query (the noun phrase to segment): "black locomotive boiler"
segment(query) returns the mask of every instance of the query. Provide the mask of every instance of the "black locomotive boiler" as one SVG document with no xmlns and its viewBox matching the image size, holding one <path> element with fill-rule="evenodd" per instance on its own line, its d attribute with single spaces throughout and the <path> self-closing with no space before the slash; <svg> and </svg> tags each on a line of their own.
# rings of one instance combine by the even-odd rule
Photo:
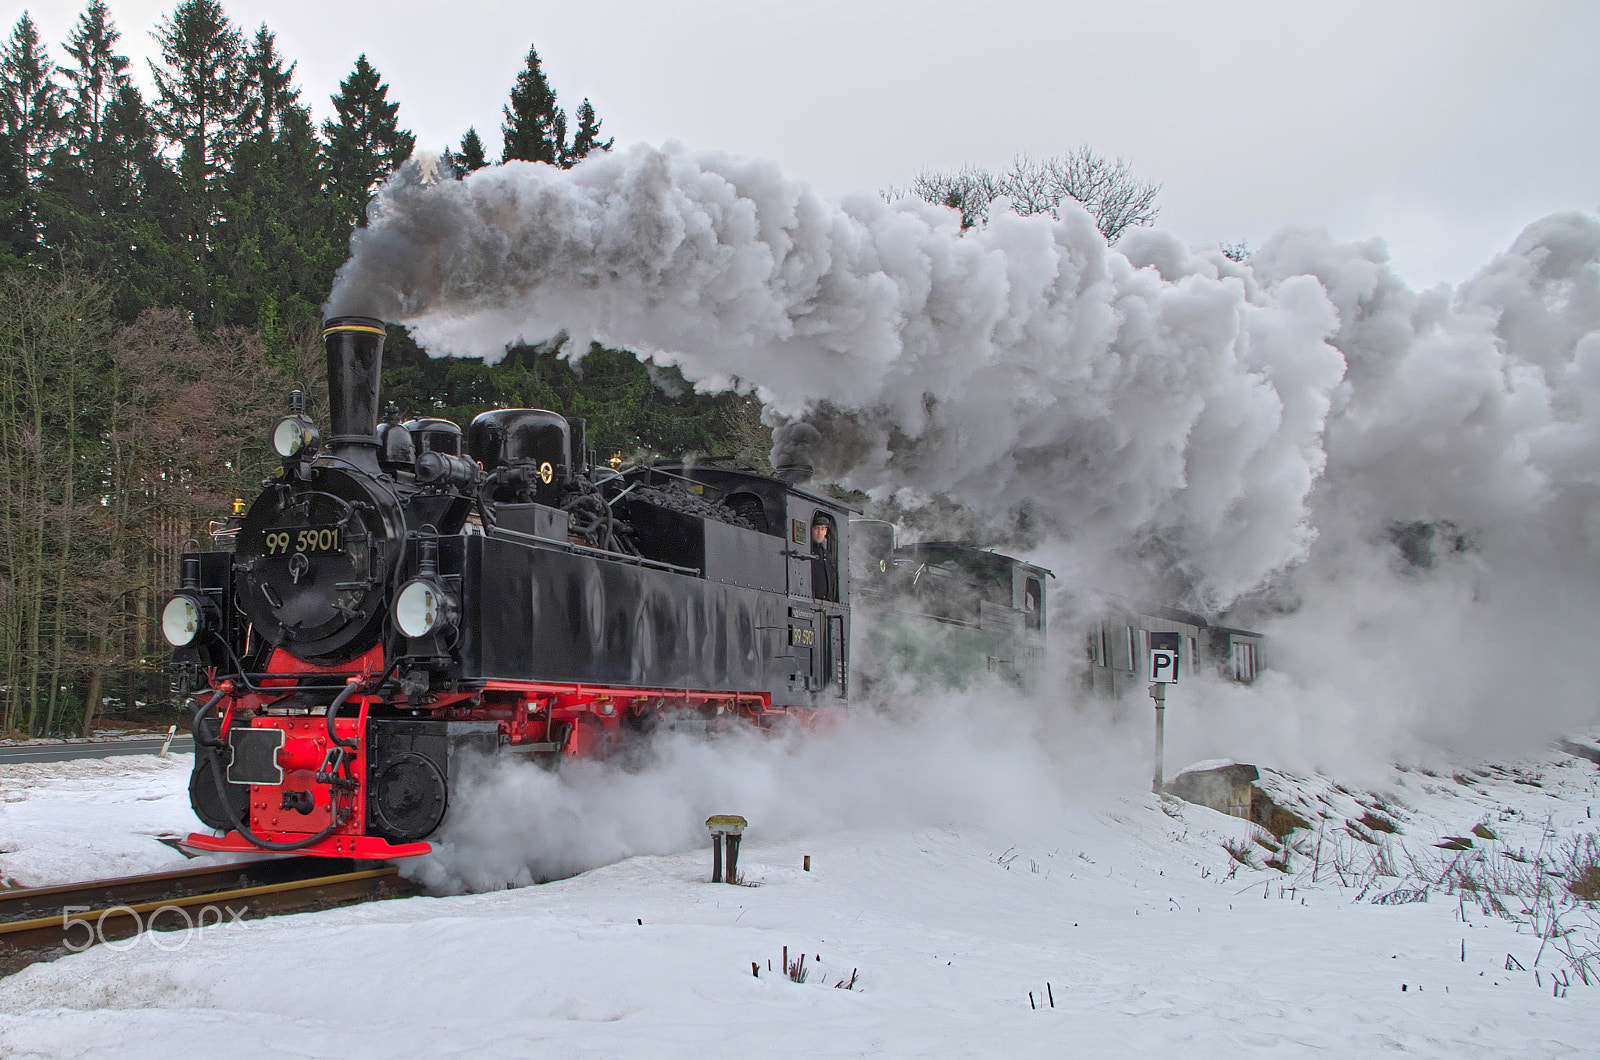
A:
<svg viewBox="0 0 1600 1060">
<path fill-rule="evenodd" d="M 230 551 L 191 551 L 181 559 L 181 584 L 161 615 L 182 690 L 203 701 L 195 717 L 196 762 L 189 789 L 196 815 L 219 834 L 191 834 L 187 846 L 212 851 L 292 850 L 329 857 L 390 858 L 426 853 L 471 756 L 507 754 L 546 759 L 597 754 L 665 720 L 714 727 L 744 720 L 766 725 L 781 717 L 808 719 L 845 702 L 849 680 L 848 508 L 805 487 L 806 469 L 788 468 L 775 477 L 712 462 L 615 469 L 587 458 L 584 424 L 544 410 L 498 408 L 461 427 L 445 420 L 378 417 L 384 324 L 374 318 L 344 317 L 326 321 L 331 431 L 325 439 L 297 401 L 271 433 L 282 466 L 244 513 Z"/>
</svg>

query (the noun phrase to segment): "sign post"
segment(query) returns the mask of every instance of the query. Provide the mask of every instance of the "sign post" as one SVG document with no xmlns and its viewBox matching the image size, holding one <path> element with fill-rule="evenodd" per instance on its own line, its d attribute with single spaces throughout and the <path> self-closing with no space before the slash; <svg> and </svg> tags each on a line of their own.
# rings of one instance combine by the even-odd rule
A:
<svg viewBox="0 0 1600 1060">
<path fill-rule="evenodd" d="M 1153 781 L 1152 791 L 1160 795 L 1164 786 L 1164 714 L 1167 685 L 1177 683 L 1179 675 L 1181 635 L 1175 632 L 1149 632 L 1148 637 L 1148 671 L 1150 678 L 1149 693 L 1155 706 L 1155 739 Z"/>
</svg>

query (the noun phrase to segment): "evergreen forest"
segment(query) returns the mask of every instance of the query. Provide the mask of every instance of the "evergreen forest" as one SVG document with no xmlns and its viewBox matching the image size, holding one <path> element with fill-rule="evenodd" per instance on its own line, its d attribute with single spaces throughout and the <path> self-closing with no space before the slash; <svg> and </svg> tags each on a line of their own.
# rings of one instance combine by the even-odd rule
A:
<svg viewBox="0 0 1600 1060">
<path fill-rule="evenodd" d="M 46 42 L 25 13 L 0 45 L 0 510 L 0 736 L 87 733 L 102 724 L 165 719 L 178 708 L 163 670 L 168 652 L 155 624 L 188 541 L 210 548 L 209 530 L 237 498 L 251 498 L 274 465 L 266 435 L 290 388 L 302 384 L 315 397 L 325 375 L 319 336 L 321 306 L 375 188 L 416 146 L 381 71 L 360 54 L 331 99 L 330 118 L 317 124 L 271 29 L 236 26 L 218 0 L 181 0 L 157 24 L 147 92 L 135 83 L 113 14 L 102 0 L 89 0 L 65 42 Z M 692 452 L 732 454 L 760 465 L 768 444 L 758 402 L 738 395 L 697 396 L 677 375 L 616 351 L 592 348 L 576 367 L 557 355 L 558 341 L 512 350 L 499 362 L 430 358 L 392 327 L 384 371 L 384 397 L 407 415 L 436 415 L 464 423 L 490 407 L 544 407 L 587 419 L 591 447 L 632 458 Z M 503 157 L 566 167 L 613 144 L 587 98 L 567 118 L 532 47 L 504 106 Z M 445 156 L 463 174 L 489 164 L 480 133 L 470 127 Z"/>
</svg>

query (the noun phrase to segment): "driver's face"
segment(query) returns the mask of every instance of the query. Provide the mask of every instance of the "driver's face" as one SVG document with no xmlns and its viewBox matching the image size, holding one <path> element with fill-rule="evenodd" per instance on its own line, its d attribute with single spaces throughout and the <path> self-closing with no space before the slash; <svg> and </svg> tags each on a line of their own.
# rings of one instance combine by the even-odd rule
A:
<svg viewBox="0 0 1600 1060">
<path fill-rule="evenodd" d="M 823 524 L 818 524 L 813 526 L 812 531 L 812 538 L 815 543 L 822 544 L 826 544 L 828 533 L 828 528 Z"/>
</svg>

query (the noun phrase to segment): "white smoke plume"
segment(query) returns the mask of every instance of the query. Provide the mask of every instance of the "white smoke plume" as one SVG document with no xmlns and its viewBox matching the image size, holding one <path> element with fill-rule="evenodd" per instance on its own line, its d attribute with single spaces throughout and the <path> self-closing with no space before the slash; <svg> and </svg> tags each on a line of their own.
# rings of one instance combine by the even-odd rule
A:
<svg viewBox="0 0 1600 1060">
<path fill-rule="evenodd" d="M 1086 739 L 1084 726 L 1062 727 L 1060 697 L 1019 698 L 1014 688 L 981 682 L 970 691 L 904 701 L 892 716 L 858 709 L 830 730 L 767 734 L 740 725 L 716 737 L 659 734 L 648 744 L 646 761 L 566 761 L 556 770 L 525 762 L 499 760 L 470 777 L 440 832 L 429 838 L 435 853 L 406 863 L 406 874 L 436 892 L 482 891 L 561 878 L 631 856 L 706 848 L 708 879 L 710 862 L 705 819 L 715 813 L 738 813 L 750 819 L 754 841 L 769 842 L 846 830 L 888 827 L 967 827 L 1023 839 L 1116 804 L 1118 795 L 1148 784 L 1148 762 L 1134 740 Z M 1099 730 L 1105 722 L 1079 719 Z"/>
<path fill-rule="evenodd" d="M 763 161 L 641 145 L 591 158 L 568 172 L 519 162 L 428 185 L 404 168 L 380 193 L 328 307 L 403 322 L 431 353 L 500 356 L 507 344 L 567 331 L 580 351 L 591 338 L 679 368 L 699 389 L 754 388 L 778 422 L 808 419 L 822 428 L 812 459 L 840 482 L 909 504 L 941 493 L 1002 522 L 1013 516 L 1040 532 L 1038 558 L 1061 574 L 1054 593 L 1082 584 L 1237 612 L 1273 635 L 1274 675 L 1246 696 L 1210 703 L 1221 732 L 1282 732 L 1299 746 L 1393 748 L 1411 741 L 1542 735 L 1596 709 L 1584 663 L 1594 634 L 1600 566 L 1600 220 L 1579 213 L 1545 218 L 1460 289 L 1410 290 L 1388 267 L 1382 242 L 1339 244 L 1316 232 L 1288 231 L 1241 264 L 1152 230 L 1132 230 L 1110 249 L 1085 213 L 1064 207 L 1061 220 L 995 211 L 988 225 L 962 232 L 954 211 L 864 194 L 832 203 Z M 1247 699 L 1254 723 L 1222 724 Z"/>
<path fill-rule="evenodd" d="M 592 338 L 673 364 L 701 388 L 752 387 L 778 412 L 796 416 L 823 402 L 850 415 L 820 462 L 868 491 L 936 490 L 1001 513 L 1028 502 L 1055 533 L 1109 554 L 1130 536 L 1155 539 L 1216 600 L 1230 599 L 1303 555 L 1310 538 L 1302 502 L 1323 465 L 1322 422 L 1344 361 L 1323 339 L 1338 325 L 1334 310 L 1312 277 L 1288 278 L 1263 297 L 1230 262 L 1171 283 L 1109 250 L 1086 213 L 1068 210 L 1062 221 L 998 214 L 991 225 L 962 234 L 954 212 L 909 201 L 891 207 L 872 194 L 833 204 L 765 163 L 644 146 L 593 158 L 569 171 L 519 162 L 424 186 L 404 172 L 381 193 L 335 289 L 333 312 L 361 311 L 405 323 L 430 352 L 501 357 L 507 344 L 568 330 L 579 350 Z"/>
</svg>

